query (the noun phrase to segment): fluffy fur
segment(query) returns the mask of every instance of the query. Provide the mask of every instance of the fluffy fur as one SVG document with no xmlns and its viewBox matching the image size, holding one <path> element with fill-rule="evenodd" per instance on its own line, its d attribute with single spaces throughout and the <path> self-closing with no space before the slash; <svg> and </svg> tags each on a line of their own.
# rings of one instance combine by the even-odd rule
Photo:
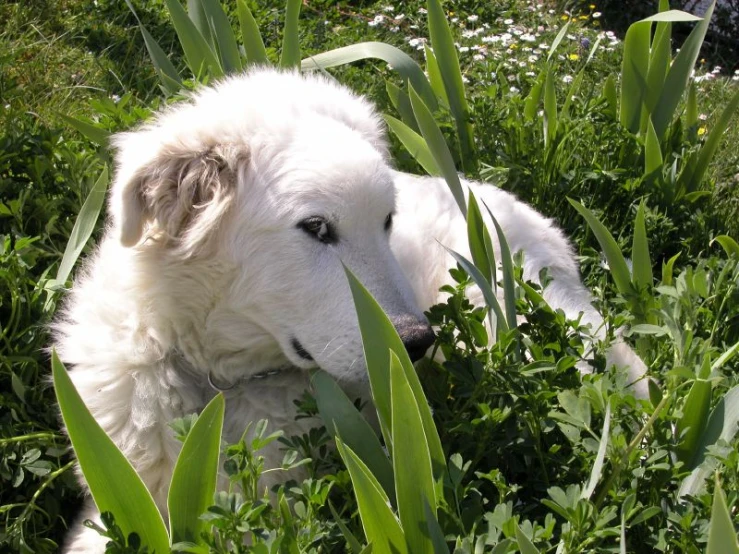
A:
<svg viewBox="0 0 739 554">
<path fill-rule="evenodd" d="M 189 100 L 159 114 L 141 129 L 115 137 L 117 168 L 110 198 L 108 227 L 97 251 L 82 270 L 54 328 L 56 348 L 93 415 L 137 469 L 164 513 L 167 489 L 179 445 L 166 425 L 173 419 L 200 410 L 214 394 L 207 377 L 222 386 L 235 385 L 227 394 L 226 439 L 236 440 L 248 422 L 263 418 L 293 434 L 312 422 L 295 422 L 293 403 L 307 385 L 307 370 L 318 365 L 347 386 L 363 391 L 366 375 L 355 311 L 342 266 L 346 264 L 372 292 L 390 316 L 408 347 L 423 352 L 431 338 L 422 312 L 441 299 L 438 288 L 449 281 L 447 269 L 453 262 L 440 243 L 467 254 L 465 223 L 443 180 L 394 173 L 389 164 L 383 125 L 371 104 L 327 78 L 259 69 L 201 90 Z M 541 268 L 548 267 L 554 279 L 544 292 L 548 301 L 574 318 L 580 314 L 602 336 L 603 321 L 581 283 L 570 245 L 553 223 L 507 193 L 493 187 L 466 183 L 491 209 L 502 226 L 513 250 L 525 250 L 525 276 L 535 281 Z M 79 524 L 71 532 L 66 552 L 100 552 L 105 541 Z M 624 343 L 617 343 L 611 350 L 612 362 L 629 367 L 634 382 L 643 376 L 644 365 Z M 304 225 L 313 217 L 323 218 L 331 228 L 331 240 L 323 242 Z M 83 517 L 93 517 L 96 510 L 89 499 Z M 267 463 L 278 463 L 281 453 L 272 451 Z M 394 214 L 392 229 L 387 229 L 388 214 Z M 276 368 L 280 373 L 255 379 Z"/>
</svg>

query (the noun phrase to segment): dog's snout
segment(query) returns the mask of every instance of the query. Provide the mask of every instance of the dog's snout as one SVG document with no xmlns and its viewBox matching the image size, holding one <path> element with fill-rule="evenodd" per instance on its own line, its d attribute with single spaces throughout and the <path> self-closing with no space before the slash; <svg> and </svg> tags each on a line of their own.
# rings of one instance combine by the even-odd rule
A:
<svg viewBox="0 0 739 554">
<path fill-rule="evenodd" d="M 434 343 L 435 337 L 433 330 L 427 322 L 410 316 L 405 316 L 394 321 L 394 325 L 411 359 L 414 363 L 422 358 L 430 346 Z"/>
</svg>

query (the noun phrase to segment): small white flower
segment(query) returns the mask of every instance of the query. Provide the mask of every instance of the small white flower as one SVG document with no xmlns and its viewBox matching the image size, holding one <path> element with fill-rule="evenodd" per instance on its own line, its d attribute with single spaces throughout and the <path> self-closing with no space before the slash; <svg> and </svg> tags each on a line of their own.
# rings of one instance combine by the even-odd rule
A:
<svg viewBox="0 0 739 554">
<path fill-rule="evenodd" d="M 418 8 L 418 12 L 421 14 L 428 14 L 427 9 L 420 7 L 422 8 Z"/>
<path fill-rule="evenodd" d="M 466 46 L 462 46 L 458 48 L 458 49 L 460 53 L 465 53 L 469 51 L 470 49 L 470 48 Z"/>
<path fill-rule="evenodd" d="M 534 34 L 526 33 L 520 36 L 521 40 L 528 42 L 534 42 L 536 39 L 537 38 L 533 35 Z"/>
<path fill-rule="evenodd" d="M 547 50 L 549 47 L 549 45 L 545 43 L 540 43 L 538 46 L 539 48 L 543 50 Z"/>
<path fill-rule="evenodd" d="M 516 75 L 508 75 L 507 78 L 509 82 L 512 82 L 516 80 Z"/>
<path fill-rule="evenodd" d="M 518 63 L 519 67 L 523 68 L 527 67 L 528 63 L 525 61 L 519 61 Z"/>
<path fill-rule="evenodd" d="M 453 23 L 457 23 L 459 22 L 459 18 L 458 17 L 454 17 L 450 20 L 452 24 Z"/>
<path fill-rule="evenodd" d="M 535 77 L 536 75 L 536 73 L 532 71 L 529 71 L 525 73 L 525 75 L 531 77 Z"/>
<path fill-rule="evenodd" d="M 528 57 L 528 61 L 531 63 L 534 63 L 538 61 L 539 59 L 540 58 L 536 55 L 533 55 L 533 54 Z"/>
<path fill-rule="evenodd" d="M 518 88 L 514 86 L 512 86 L 510 87 L 510 91 L 512 94 L 516 94 L 520 92 Z"/>
<path fill-rule="evenodd" d="M 564 83 L 568 84 L 572 82 L 573 81 L 573 77 L 569 75 L 565 75 L 562 79 Z"/>
<path fill-rule="evenodd" d="M 615 33 L 612 31 L 606 31 L 605 35 L 610 39 L 616 38 L 615 37 Z"/>
<path fill-rule="evenodd" d="M 509 19 L 506 19 L 502 22 L 506 25 L 512 25 L 513 23 L 513 19 L 507 18 Z"/>
<path fill-rule="evenodd" d="M 715 66 L 712 71 L 712 73 L 717 74 L 721 72 L 722 68 L 721 66 Z"/>
<path fill-rule="evenodd" d="M 707 115 L 705 114 L 701 114 L 697 117 L 702 121 L 706 121 L 707 119 Z"/>
<path fill-rule="evenodd" d="M 395 17 L 394 16 L 394 21 L 399 22 L 403 20 L 406 16 L 405 14 L 400 14 Z"/>
<path fill-rule="evenodd" d="M 113 102 L 118 103 L 120 100 L 120 96 L 116 94 L 112 94 L 114 95 L 111 95 L 111 100 L 112 98 Z"/>
<path fill-rule="evenodd" d="M 593 18 L 596 19 L 600 18 L 602 15 L 602 13 L 600 12 L 594 12 L 592 15 Z"/>
<path fill-rule="evenodd" d="M 476 22 L 479 18 L 479 16 L 474 14 L 469 16 L 468 16 L 467 20 L 471 22 Z"/>
<path fill-rule="evenodd" d="M 383 11 L 388 12 L 392 12 L 396 9 L 394 7 L 389 5 L 390 6 L 385 6 L 383 9 Z"/>
<path fill-rule="evenodd" d="M 473 60 L 477 61 L 481 61 L 485 59 L 485 56 L 482 54 L 474 54 L 473 56 Z"/>
</svg>

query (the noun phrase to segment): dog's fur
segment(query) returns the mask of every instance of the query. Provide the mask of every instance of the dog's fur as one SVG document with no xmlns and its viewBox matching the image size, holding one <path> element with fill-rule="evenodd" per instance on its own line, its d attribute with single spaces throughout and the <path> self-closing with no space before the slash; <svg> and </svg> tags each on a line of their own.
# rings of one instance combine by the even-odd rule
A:
<svg viewBox="0 0 739 554">
<path fill-rule="evenodd" d="M 115 136 L 117 168 L 109 205 L 110 220 L 102 242 L 79 276 L 54 329 L 54 345 L 92 414 L 136 468 L 164 513 L 167 489 L 179 445 L 168 428 L 168 421 L 201 409 L 214 393 L 208 378 L 222 387 L 236 385 L 227 395 L 226 439 L 236 440 L 248 422 L 267 417 L 273 425 L 294 433 L 311 424 L 295 422 L 292 402 L 307 385 L 307 370 L 318 365 L 347 386 L 362 390 L 366 375 L 356 316 L 342 261 L 356 274 L 387 311 L 405 342 L 421 352 L 430 344 L 423 311 L 440 300 L 439 287 L 448 282 L 447 268 L 454 263 L 441 244 L 468 255 L 465 221 L 442 180 L 395 173 L 389 164 L 383 124 L 370 104 L 329 79 L 260 69 L 201 90 L 190 100 L 161 113 L 139 130 Z M 570 245 L 552 223 L 505 191 L 465 182 L 489 206 L 503 228 L 513 251 L 525 250 L 525 277 L 535 280 L 545 266 L 554 279 L 543 294 L 552 305 L 592 326 L 601 337 L 603 323 L 580 280 Z M 634 381 L 642 377 L 645 367 L 626 345 L 618 341 L 611 349 L 612 362 L 629 367 Z M 105 541 L 77 524 L 66 550 L 83 552 L 99 550 Z M 330 223 L 332 235 L 323 243 L 304 223 L 316 215 Z M 90 500 L 84 517 L 95 515 Z M 279 462 L 274 451 L 269 464 Z M 386 224 L 393 213 L 392 230 Z"/>
</svg>

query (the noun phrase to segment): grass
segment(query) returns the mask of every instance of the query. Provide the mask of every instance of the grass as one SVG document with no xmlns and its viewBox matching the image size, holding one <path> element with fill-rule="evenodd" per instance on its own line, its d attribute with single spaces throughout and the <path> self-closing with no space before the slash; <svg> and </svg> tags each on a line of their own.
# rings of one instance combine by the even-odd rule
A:
<svg viewBox="0 0 739 554">
<path fill-rule="evenodd" d="M 656 325 L 633 338 L 661 385 L 660 397 L 642 405 L 619 393 L 619 376 L 612 372 L 581 381 L 572 367 L 584 347 L 574 324 L 536 304 L 536 290 L 521 289 L 516 308 L 525 321 L 520 336 L 502 333 L 496 345 L 486 348 L 479 332 L 485 311 L 466 302 L 462 293 L 471 280 L 459 269 L 448 302 L 430 311 L 448 362 L 426 366 L 423 379 L 450 470 L 438 521 L 463 553 L 484 544 L 522 545 L 521 532 L 542 551 L 614 551 L 622 525 L 628 524 L 628 551 L 694 552 L 706 545 L 714 484 L 680 502 L 675 494 L 685 474 L 684 440 L 677 437 L 691 412 L 691 390 L 705 389 L 703 366 L 739 341 L 738 272 L 713 239 L 717 235 L 739 236 L 738 124 L 731 125 L 704 182 L 710 194 L 695 202 L 667 202 L 641 175 L 637 143 L 610 118 L 599 97 L 603 82 L 621 62 L 622 42 L 607 34 L 591 63 L 585 65 L 588 49 L 602 33 L 603 20 L 585 5 L 574 17 L 514 0 L 483 2 L 464 0 L 447 13 L 458 50 L 477 142 L 480 176 L 514 192 L 562 225 L 574 240 L 588 279 L 612 325 L 630 321 L 627 300 L 616 291 L 596 239 L 565 197 L 581 199 L 613 234 L 619 247 L 629 256 L 639 199 L 646 198 L 645 226 L 656 282 L 642 292 L 652 298 Z M 134 18 L 123 2 L 34 1 L 0 5 L 0 150 L 1 328 L 0 367 L 0 513 L 0 548 L 42 552 L 55 550 L 78 502 L 72 463 L 48 383 L 49 361 L 43 351 L 58 295 L 49 296 L 46 279 L 55 274 L 76 216 L 108 155 L 64 123 L 59 114 L 74 115 L 111 131 L 131 127 L 164 102 Z M 361 539 L 363 535 L 349 476 L 339 456 L 326 448 L 327 434 L 318 430 L 309 436 L 285 439 L 297 451 L 311 456 L 311 480 L 295 484 L 279 493 L 304 509 L 248 511 L 262 501 L 253 484 L 260 470 L 255 443 L 233 445 L 227 452 L 227 471 L 244 495 L 219 495 L 208 515 L 224 536 L 239 540 L 239 522 L 287 536 L 287 527 L 306 531 L 297 540 L 304 551 L 345 552 L 346 539 L 338 520 Z M 391 4 L 319 1 L 303 6 L 298 33 L 304 56 L 368 39 L 389 42 L 424 61 L 423 40 L 429 34 L 422 2 L 402 1 Z M 553 62 L 554 94 L 561 108 L 580 69 L 585 67 L 561 148 L 543 149 L 542 124 L 536 113 L 529 121 L 521 117 L 555 35 L 565 20 L 573 19 Z M 697 82 L 699 128 L 709 131 L 738 85 L 730 68 L 719 77 L 703 78 L 713 69 L 702 64 Z M 386 96 L 384 80 L 395 76 L 383 63 L 361 62 L 331 72 L 398 118 Z M 183 73 L 186 68 L 162 0 L 133 3 L 143 22 Z M 277 60 L 282 39 L 283 2 L 250 3 L 273 61 Z M 739 449 L 735 438 L 711 449 L 731 509 L 737 505 Z M 738 381 L 735 357 L 711 371 L 706 408 L 713 408 Z M 584 496 L 607 422 L 609 426 L 607 478 Z M 455 121 L 445 109 L 435 114 L 448 141 L 454 144 Z M 399 167 L 419 171 L 416 161 L 391 137 Z M 521 340 L 533 362 L 522 369 L 518 353 Z M 213 536 L 212 551 L 227 551 L 228 545 Z M 662 268 L 679 251 L 680 256 L 671 274 Z M 311 399 L 302 399 L 305 412 L 317 410 Z M 326 505 L 330 498 L 338 517 Z"/>
</svg>

